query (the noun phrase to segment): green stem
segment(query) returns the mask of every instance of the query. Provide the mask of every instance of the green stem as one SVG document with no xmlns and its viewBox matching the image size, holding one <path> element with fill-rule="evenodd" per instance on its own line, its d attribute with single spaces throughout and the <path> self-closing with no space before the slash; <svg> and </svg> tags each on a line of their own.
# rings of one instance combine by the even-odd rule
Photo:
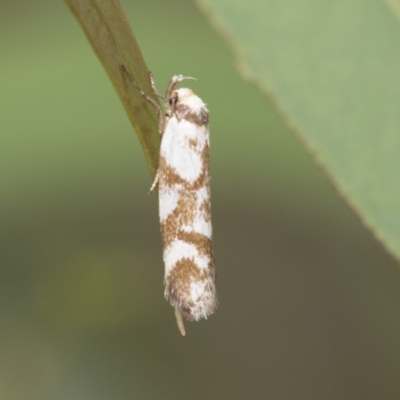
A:
<svg viewBox="0 0 400 400">
<path fill-rule="evenodd" d="M 154 108 L 147 103 L 137 89 L 127 80 L 120 67 L 123 64 L 141 88 L 158 102 L 158 98 L 153 93 L 149 78 L 149 72 L 137 42 L 126 18 L 117 0 L 65 0 L 84 31 L 91 45 L 107 73 L 115 89 L 136 132 L 143 149 L 151 173 L 154 178 L 157 169 L 160 140 L 160 136 L 158 132 L 158 121 Z"/>
</svg>

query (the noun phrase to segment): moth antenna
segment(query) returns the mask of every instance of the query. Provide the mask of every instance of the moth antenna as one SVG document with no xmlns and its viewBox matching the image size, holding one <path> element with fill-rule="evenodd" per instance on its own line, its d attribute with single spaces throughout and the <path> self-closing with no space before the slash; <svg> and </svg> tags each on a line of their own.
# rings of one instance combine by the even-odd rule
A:
<svg viewBox="0 0 400 400">
<path fill-rule="evenodd" d="M 172 93 L 175 89 L 178 84 L 184 80 L 198 80 L 197 78 L 191 77 L 186 77 L 182 75 L 174 75 L 168 85 L 166 92 L 165 98 L 167 99 L 170 98 L 170 97 Z"/>
<path fill-rule="evenodd" d="M 155 83 L 153 75 L 151 71 L 149 71 L 149 75 L 152 88 L 154 93 L 159 97 L 165 100 L 165 96 L 159 93 L 155 85 Z"/>
</svg>

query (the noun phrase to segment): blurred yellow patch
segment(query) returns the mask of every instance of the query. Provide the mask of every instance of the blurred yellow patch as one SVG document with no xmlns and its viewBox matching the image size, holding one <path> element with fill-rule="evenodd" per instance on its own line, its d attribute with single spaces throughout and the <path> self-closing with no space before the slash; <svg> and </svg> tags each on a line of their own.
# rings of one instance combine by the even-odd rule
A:
<svg viewBox="0 0 400 400">
<path fill-rule="evenodd" d="M 154 302 L 147 300 L 146 284 L 142 281 L 147 276 L 140 276 L 141 266 L 149 261 L 141 259 L 133 253 L 113 248 L 109 249 L 85 250 L 70 257 L 58 264 L 56 260 L 43 281 L 39 285 L 35 292 L 35 301 L 39 309 L 50 319 L 55 323 L 76 330 L 96 328 L 108 328 L 130 323 L 136 324 L 140 320 L 150 318 L 150 314 L 154 313 Z M 162 290 L 161 281 L 158 289 Z"/>
</svg>

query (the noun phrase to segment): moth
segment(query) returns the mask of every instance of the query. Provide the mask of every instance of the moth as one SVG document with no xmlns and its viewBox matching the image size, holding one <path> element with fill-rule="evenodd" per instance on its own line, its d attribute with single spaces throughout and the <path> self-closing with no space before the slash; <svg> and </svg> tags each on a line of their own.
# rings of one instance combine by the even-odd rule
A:
<svg viewBox="0 0 400 400">
<path fill-rule="evenodd" d="M 159 131 L 161 138 L 159 164 L 155 178 L 150 190 L 151 192 L 158 184 L 159 206 L 159 213 L 163 247 L 163 258 L 165 266 L 165 296 L 174 308 L 180 334 L 185 335 L 183 320 L 197 321 L 214 313 L 217 303 L 215 280 L 215 269 L 213 256 L 210 193 L 210 171 L 209 166 L 210 150 L 209 127 L 209 113 L 205 103 L 188 88 L 176 88 L 181 81 L 196 79 L 179 75 L 174 76 L 169 83 L 164 97 L 158 92 L 150 75 L 151 82 L 154 93 L 165 100 L 166 106 L 165 114 L 157 102 L 140 89 L 123 65 L 124 72 L 146 100 L 156 108 L 159 120 Z"/>
</svg>

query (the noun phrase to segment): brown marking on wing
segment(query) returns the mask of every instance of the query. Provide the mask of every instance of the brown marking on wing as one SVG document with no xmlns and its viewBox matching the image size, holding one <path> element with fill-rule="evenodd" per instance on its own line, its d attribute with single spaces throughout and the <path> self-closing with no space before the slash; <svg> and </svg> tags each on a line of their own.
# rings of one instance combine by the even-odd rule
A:
<svg viewBox="0 0 400 400">
<path fill-rule="evenodd" d="M 196 214 L 196 193 L 191 192 L 187 193 L 181 188 L 181 193 L 176 207 L 161 224 L 161 228 L 163 243 L 164 248 L 172 243 L 173 240 L 177 237 L 178 233 L 183 225 L 192 225 L 194 221 Z"/>
<path fill-rule="evenodd" d="M 178 102 L 174 107 L 173 112 L 179 120 L 184 119 L 199 126 L 199 127 L 208 125 L 209 121 L 209 114 L 206 108 L 202 108 L 200 111 L 194 110 L 187 105 Z"/>
<path fill-rule="evenodd" d="M 201 281 L 203 278 L 200 270 L 193 260 L 188 258 L 184 258 L 179 260 L 172 269 L 165 282 L 167 295 L 173 305 L 179 305 L 179 311 L 188 319 L 192 318 L 191 314 L 191 310 L 195 305 L 190 296 L 190 285 L 192 280 Z"/>
<path fill-rule="evenodd" d="M 196 139 L 189 139 L 188 143 L 189 147 L 193 149 L 193 150 L 197 150 L 197 148 L 199 144 L 198 140 Z"/>
<path fill-rule="evenodd" d="M 202 215 L 204 219 L 206 222 L 210 222 L 211 220 L 211 204 L 210 199 L 205 199 L 201 204 L 199 209 L 202 213 Z"/>
<path fill-rule="evenodd" d="M 161 156 L 159 163 L 159 186 L 164 185 L 170 187 L 179 184 L 183 187 L 185 192 L 195 191 L 206 185 L 209 185 L 210 178 L 209 173 L 209 148 L 206 144 L 203 149 L 200 156 L 202 160 L 202 169 L 200 173 L 198 178 L 192 183 L 191 183 L 184 179 L 182 179 L 178 172 L 166 162 L 165 158 Z"/>
<path fill-rule="evenodd" d="M 194 246 L 200 255 L 208 255 L 212 254 L 212 243 L 211 239 L 204 235 L 197 232 L 187 232 L 182 230 L 177 233 L 177 239 L 181 240 L 185 242 Z"/>
<path fill-rule="evenodd" d="M 188 320 L 194 320 L 194 316 L 192 314 L 192 310 L 196 307 L 196 303 L 191 299 L 190 292 L 190 287 L 192 282 L 208 282 L 205 287 L 205 296 L 215 295 L 215 287 L 213 283 L 214 277 L 215 275 L 212 260 L 207 270 L 200 269 L 195 263 L 193 259 L 183 258 L 176 263 L 172 269 L 166 280 L 166 294 L 169 299 L 171 304 Z M 212 304 L 209 310 L 207 310 L 208 315 L 213 313 L 216 304 Z M 201 302 L 203 298 L 199 298 L 198 301 Z"/>
<path fill-rule="evenodd" d="M 185 192 L 183 187 L 181 188 L 178 202 L 175 208 L 161 224 L 161 229 L 163 241 L 163 247 L 168 246 L 180 235 L 182 236 L 191 234 L 181 230 L 183 225 L 189 226 L 193 225 L 195 218 L 201 218 L 206 222 L 211 222 L 211 206 L 208 200 L 204 200 L 200 205 L 200 207 L 197 206 L 197 197 L 195 192 Z M 210 241 L 210 249 L 211 247 L 211 240 L 205 236 L 203 237 Z M 194 245 L 195 241 L 193 241 Z"/>
</svg>

